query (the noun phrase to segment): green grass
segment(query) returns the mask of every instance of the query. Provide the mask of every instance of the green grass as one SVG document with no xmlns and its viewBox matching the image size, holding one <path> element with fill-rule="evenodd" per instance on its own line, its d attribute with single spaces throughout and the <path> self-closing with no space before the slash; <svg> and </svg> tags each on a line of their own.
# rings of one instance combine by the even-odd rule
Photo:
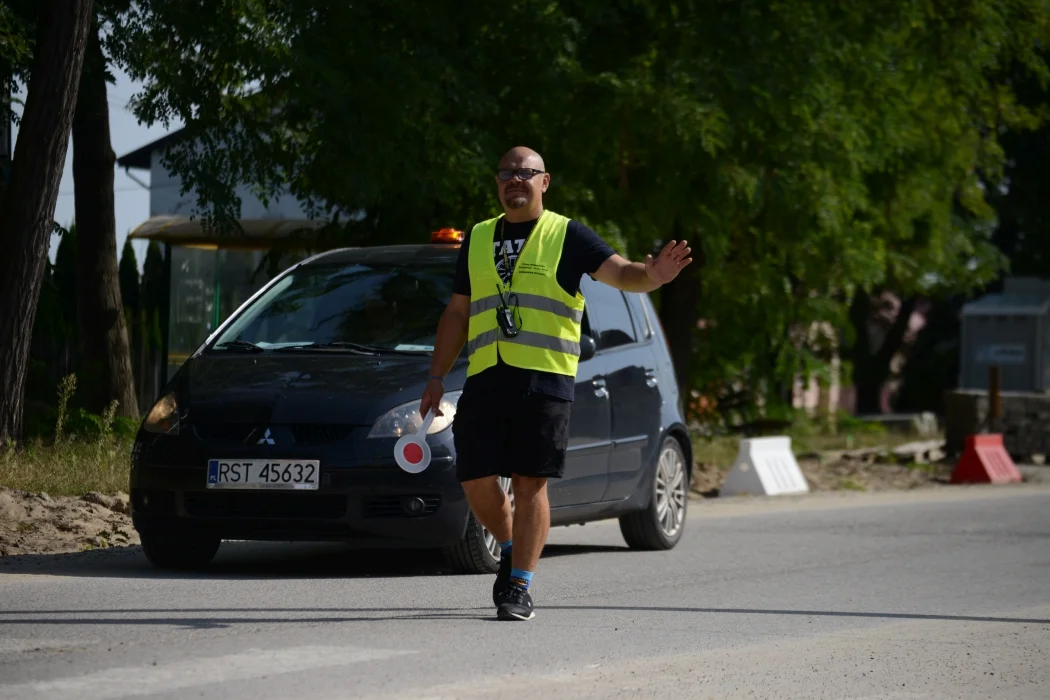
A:
<svg viewBox="0 0 1050 700">
<path fill-rule="evenodd" d="M 34 492 L 45 492 L 53 496 L 63 495 L 79 496 L 89 491 L 108 493 L 119 491 L 127 492 L 130 466 L 131 441 L 123 438 L 111 438 L 103 442 L 68 441 L 47 445 L 39 441 L 17 448 L 10 446 L 0 449 L 0 486 Z"/>
<path fill-rule="evenodd" d="M 117 406 L 114 401 L 102 415 L 69 411 L 69 402 L 75 391 L 77 378 L 70 374 L 60 382 L 53 432 L 47 440 L 39 435 L 20 445 L 0 445 L 0 487 L 56 495 L 79 496 L 90 491 L 109 493 L 128 490 L 131 451 L 134 432 L 127 426 L 131 421 L 116 419 L 115 414 Z"/>
<path fill-rule="evenodd" d="M 910 433 L 887 431 L 883 425 L 868 423 L 845 415 L 839 417 L 837 427 L 832 431 L 825 425 L 804 417 L 797 418 L 791 428 L 781 433 L 791 438 L 793 451 L 797 457 L 805 454 L 877 447 L 881 446 L 892 448 L 920 438 Z M 728 467 L 735 461 L 742 436 L 698 437 L 693 440 L 695 462 Z"/>
<path fill-rule="evenodd" d="M 845 478 L 839 483 L 839 488 L 843 490 L 866 491 L 866 487 L 861 483 L 851 478 Z"/>
</svg>

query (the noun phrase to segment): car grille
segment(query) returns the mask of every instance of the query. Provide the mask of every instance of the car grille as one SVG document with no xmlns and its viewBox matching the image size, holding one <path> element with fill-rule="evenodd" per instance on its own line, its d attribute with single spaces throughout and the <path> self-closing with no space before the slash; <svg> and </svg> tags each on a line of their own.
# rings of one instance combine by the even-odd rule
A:
<svg viewBox="0 0 1050 700">
<path fill-rule="evenodd" d="M 298 424 L 290 426 L 291 431 L 297 445 L 307 446 L 312 445 L 320 445 L 345 440 L 353 430 L 353 426 L 345 425 L 317 424 Z"/>
<path fill-rule="evenodd" d="M 212 518 L 279 518 L 330 519 L 344 516 L 347 509 L 346 496 L 334 494 L 269 493 L 263 492 L 242 493 L 188 492 L 184 496 L 184 505 L 189 516 Z"/>
<path fill-rule="evenodd" d="M 266 429 L 276 427 L 269 425 L 264 426 L 251 424 L 219 423 L 221 424 L 196 424 L 194 429 L 198 438 L 203 441 L 213 443 L 240 444 L 257 442 L 258 436 L 264 435 Z M 327 444 L 344 440 L 349 437 L 354 429 L 354 425 L 330 424 L 295 424 L 286 426 L 290 431 L 297 446 L 314 446 Z"/>
<path fill-rule="evenodd" d="M 440 505 L 441 499 L 440 495 L 420 495 L 416 496 L 373 496 L 365 498 L 363 504 L 363 513 L 365 518 L 408 518 L 425 516 L 434 514 Z M 412 506 L 414 500 L 418 510 L 414 510 Z"/>
<path fill-rule="evenodd" d="M 207 442 L 238 443 L 243 443 L 247 441 L 256 429 L 256 425 L 248 424 L 198 424 L 194 426 L 194 430 L 200 439 Z"/>
</svg>

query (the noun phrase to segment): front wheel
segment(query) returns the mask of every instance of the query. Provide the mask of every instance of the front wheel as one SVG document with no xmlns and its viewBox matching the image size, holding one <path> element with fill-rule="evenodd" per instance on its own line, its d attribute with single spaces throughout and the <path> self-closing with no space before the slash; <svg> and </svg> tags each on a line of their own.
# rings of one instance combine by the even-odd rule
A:
<svg viewBox="0 0 1050 700">
<path fill-rule="evenodd" d="M 221 543 L 221 539 L 216 536 L 184 532 L 147 532 L 140 532 L 141 545 L 146 558 L 156 567 L 162 569 L 191 570 L 204 568 L 212 561 Z"/>
<path fill-rule="evenodd" d="M 468 512 L 468 521 L 465 535 L 459 542 L 446 548 L 445 553 L 446 561 L 456 574 L 494 574 L 499 570 L 500 549 L 495 537 L 478 521 L 472 512 Z M 514 506 L 513 492 L 510 478 L 499 477 L 499 484 L 510 497 L 512 513 Z"/>
<path fill-rule="evenodd" d="M 684 530 L 688 499 L 688 476 L 684 452 L 679 442 L 673 436 L 664 439 L 650 485 L 652 492 L 648 508 L 619 518 L 622 535 L 630 548 L 640 550 L 667 550 L 673 548 L 681 537 Z"/>
</svg>

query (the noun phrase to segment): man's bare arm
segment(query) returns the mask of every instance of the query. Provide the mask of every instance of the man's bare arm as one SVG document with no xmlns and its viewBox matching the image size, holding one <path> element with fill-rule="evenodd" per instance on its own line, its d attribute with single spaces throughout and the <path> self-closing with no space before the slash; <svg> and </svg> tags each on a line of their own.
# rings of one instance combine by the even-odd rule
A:
<svg viewBox="0 0 1050 700">
<path fill-rule="evenodd" d="M 448 374 L 462 350 L 467 339 L 470 308 L 470 298 L 460 294 L 452 294 L 451 298 L 438 323 L 430 371 L 431 375 L 443 377 Z"/>
<path fill-rule="evenodd" d="M 655 260 L 650 254 L 644 263 L 631 262 L 615 253 L 602 264 L 593 276 L 597 280 L 621 290 L 629 292 L 648 293 L 673 280 L 684 267 L 693 261 L 688 256 L 691 251 L 685 240 L 679 243 L 671 241 L 661 251 Z"/>
<path fill-rule="evenodd" d="M 616 253 L 602 264 L 593 276 L 597 280 L 623 291 L 645 293 L 651 292 L 661 286 L 649 276 L 643 263 L 632 263 Z"/>
<path fill-rule="evenodd" d="M 431 376 L 444 378 L 452 368 L 467 339 L 469 323 L 470 300 L 467 295 L 453 294 L 438 323 L 430 370 Z M 421 398 L 420 415 L 425 417 L 432 408 L 437 416 L 443 415 L 439 407 L 444 391 L 443 383 L 436 379 L 429 379 Z"/>
</svg>

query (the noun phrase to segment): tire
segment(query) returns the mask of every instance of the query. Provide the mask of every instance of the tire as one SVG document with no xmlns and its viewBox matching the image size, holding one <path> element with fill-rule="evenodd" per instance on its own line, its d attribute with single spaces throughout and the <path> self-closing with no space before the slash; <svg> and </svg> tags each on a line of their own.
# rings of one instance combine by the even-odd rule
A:
<svg viewBox="0 0 1050 700">
<path fill-rule="evenodd" d="M 199 570 L 207 567 L 216 554 L 221 542 L 220 538 L 216 536 L 186 533 L 158 533 L 149 531 L 140 533 L 141 546 L 148 561 L 156 567 L 162 569 L 185 570 Z"/>
<path fill-rule="evenodd" d="M 684 531 L 688 502 L 688 476 L 683 449 L 677 439 L 668 436 L 664 441 L 657 455 L 649 485 L 651 492 L 648 506 L 643 510 L 628 514 L 619 519 L 621 532 L 627 544 L 631 549 L 647 551 L 668 550 L 676 546 Z M 666 511 L 661 507 L 669 498 L 670 502 Z"/>
<path fill-rule="evenodd" d="M 499 568 L 499 549 L 494 537 L 488 531 L 475 517 L 472 511 L 468 511 L 468 521 L 465 535 L 459 542 L 446 548 L 444 554 L 447 563 L 456 574 L 496 574 Z M 500 477 L 500 482 L 504 489 L 511 497 L 511 505 L 513 513 L 513 496 L 510 479 Z"/>
</svg>

